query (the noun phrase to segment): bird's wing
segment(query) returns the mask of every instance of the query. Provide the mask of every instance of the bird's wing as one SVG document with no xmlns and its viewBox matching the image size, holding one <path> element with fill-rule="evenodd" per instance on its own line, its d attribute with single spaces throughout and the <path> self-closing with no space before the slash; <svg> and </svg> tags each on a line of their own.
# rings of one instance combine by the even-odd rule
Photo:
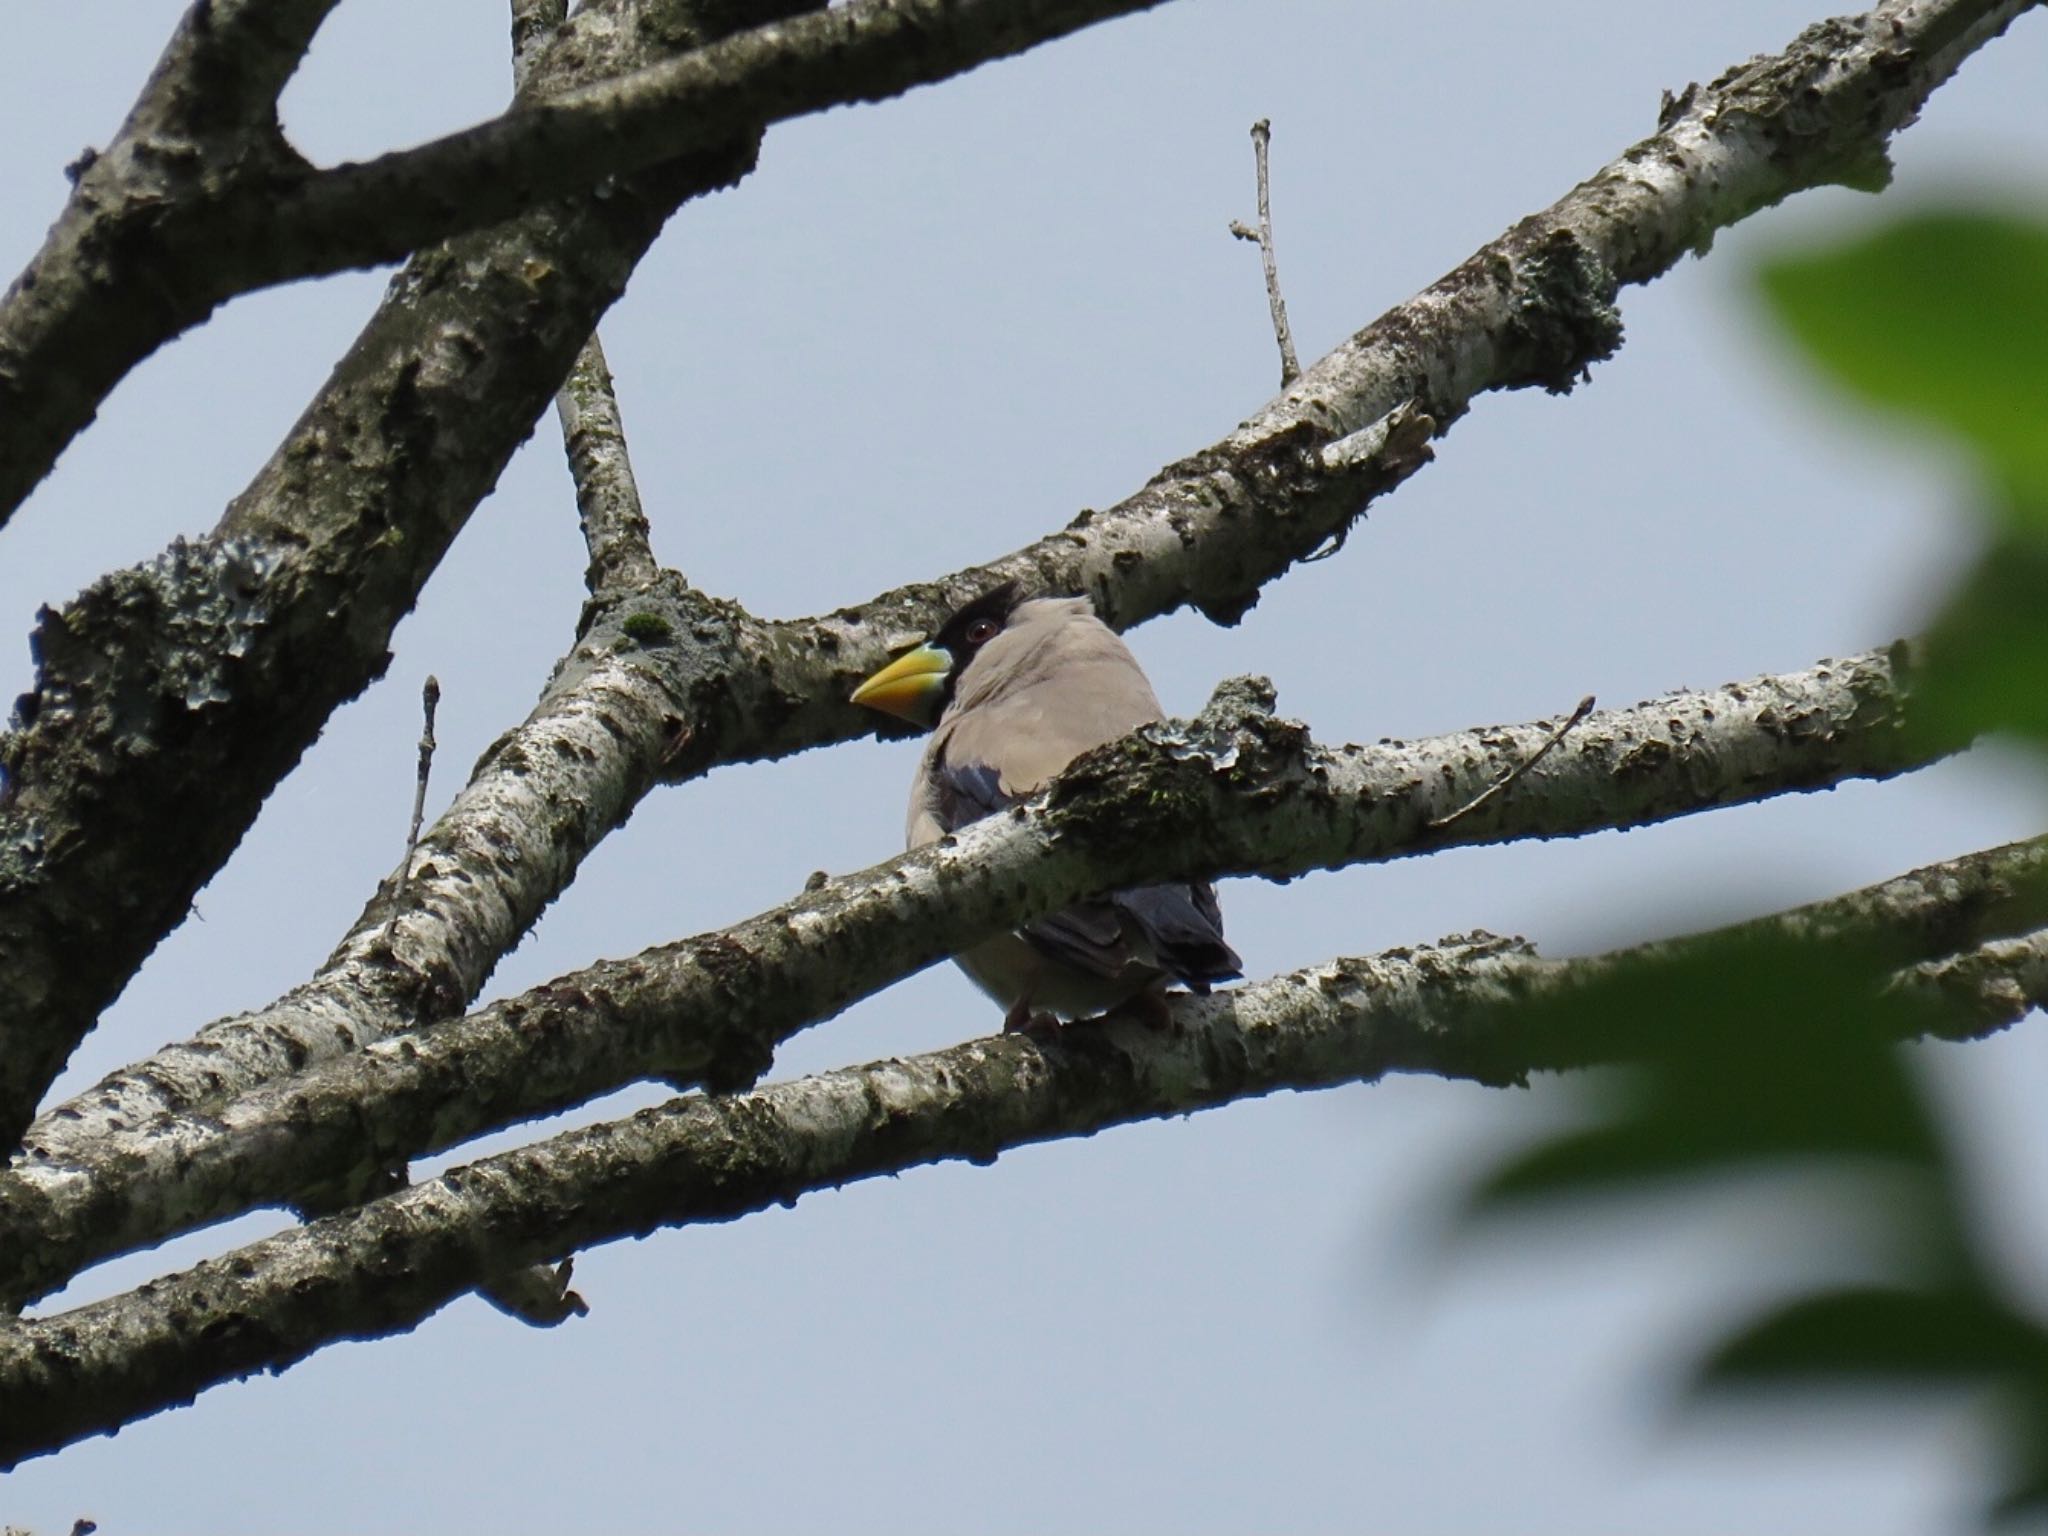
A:
<svg viewBox="0 0 2048 1536">
<path fill-rule="evenodd" d="M 1241 960 L 1223 939 L 1212 887 L 1204 884 L 1161 884 L 1117 892 L 1106 899 L 1075 904 L 1025 927 L 1021 932 L 1037 949 L 1063 962 L 1105 977 L 1123 977 L 1134 965 L 1162 972 L 1198 991 L 1241 974 Z"/>
<path fill-rule="evenodd" d="M 1241 960 L 1223 939 L 1219 907 L 1211 884 L 1200 882 L 1150 885 L 1116 893 L 1105 899 L 1075 904 L 1025 926 L 1021 934 L 1044 953 L 1094 974 L 1117 978 L 1135 965 L 1153 965 L 1198 990 L 1241 973 Z M 930 765 L 931 809 L 942 830 L 949 832 L 1017 803 L 1022 797 L 1003 790 L 1000 773 L 989 764 L 949 762 L 943 755 Z"/>
<path fill-rule="evenodd" d="M 1109 901 L 1137 930 L 1159 966 L 1198 991 L 1206 991 L 1208 984 L 1240 976 L 1243 962 L 1224 940 L 1219 906 L 1211 883 L 1201 882 L 1149 885 L 1115 893 Z"/>
<path fill-rule="evenodd" d="M 1000 769 L 983 762 L 954 763 L 942 756 L 931 765 L 930 773 L 932 810 L 942 831 L 951 832 L 1016 803 L 1023 797 L 1004 791 Z"/>
</svg>

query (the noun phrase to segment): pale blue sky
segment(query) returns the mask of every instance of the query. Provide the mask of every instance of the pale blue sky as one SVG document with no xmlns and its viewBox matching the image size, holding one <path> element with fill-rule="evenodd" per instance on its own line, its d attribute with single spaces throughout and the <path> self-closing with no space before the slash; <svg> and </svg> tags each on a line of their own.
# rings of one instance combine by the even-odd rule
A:
<svg viewBox="0 0 2048 1536">
<path fill-rule="evenodd" d="M 1476 1159 L 1530 1132 L 1565 1096 L 1407 1081 L 1262 1103 L 869 1184 L 745 1221 L 612 1246 L 578 1262 L 590 1318 L 541 1334 L 464 1300 L 406 1339 L 343 1347 L 0 1479 L 0 1519 L 49 1533 L 90 1514 L 106 1533 L 643 1530 L 1921 1532 L 1968 1528 L 1982 1451 L 1966 1407 L 1671 1420 L 1662 1407 L 1673 1361 L 1801 1266 L 1802 1223 L 1718 1198 L 1641 1223 L 1498 1235 L 1444 1255 L 1434 1224 Z M 660 553 L 702 585 L 771 615 L 819 610 L 1010 549 L 1224 433 L 1271 392 L 1277 372 L 1254 251 L 1225 232 L 1253 208 L 1248 123 L 1273 119 L 1275 224 L 1302 354 L 1321 351 L 1652 130 L 1660 93 L 1790 39 L 1819 1 L 1365 4 L 1360 0 L 1185 0 L 907 99 L 773 130 L 755 177 L 680 214 L 604 328 Z M 1336 558 L 1291 575 L 1234 631 L 1183 615 L 1133 635 L 1169 709 L 1193 710 L 1220 676 L 1256 670 L 1328 741 L 1411 736 L 1800 666 L 1912 630 L 1970 548 L 1966 485 L 1926 446 L 1838 412 L 1758 326 L 1744 274 L 1769 247 L 1986 185 L 2048 198 L 2048 19 L 2033 14 L 1966 68 L 1898 145 L 1899 186 L 1882 201 L 1830 192 L 1762 216 L 1624 305 L 1629 343 L 1578 395 L 1487 397 Z M 390 678 L 344 712 L 81 1054 L 66 1087 L 292 985 L 318 963 L 402 848 L 421 677 L 443 682 L 437 809 L 490 738 L 526 710 L 576 618 L 582 553 L 551 420 L 517 458 L 398 637 Z M 1469 852 L 1224 894 L 1232 939 L 1254 973 L 1482 926 L 1567 953 L 1769 908 L 2040 829 L 2048 797 L 2012 760 L 1985 754 L 1916 778 L 1567 844 Z M 376 300 L 382 276 L 360 275 L 244 299 L 137 371 L 0 541 L 0 620 L 9 635 L 103 570 L 208 527 L 280 436 Z M 867 743 L 718 775 L 652 798 L 492 981 L 492 994 L 742 916 L 894 849 L 913 746 Z M 295 140 L 317 158 L 367 154 L 493 113 L 506 95 L 503 0 L 345 0 L 285 103 Z M 13 15 L 0 71 L 0 269 L 17 270 L 62 202 L 64 163 L 111 133 L 180 9 L 168 0 L 94 0 Z M 1935 1054 L 1996 1195 L 2013 1262 L 2048 1285 L 2040 1030 Z M 992 1008 L 946 967 L 894 988 L 790 1046 L 777 1076 L 935 1046 L 995 1027 Z M 94 1296 L 276 1223 L 257 1217 L 91 1275 L 73 1295 Z M 30 677 L 20 638 L 0 642 L 0 698 Z"/>
</svg>

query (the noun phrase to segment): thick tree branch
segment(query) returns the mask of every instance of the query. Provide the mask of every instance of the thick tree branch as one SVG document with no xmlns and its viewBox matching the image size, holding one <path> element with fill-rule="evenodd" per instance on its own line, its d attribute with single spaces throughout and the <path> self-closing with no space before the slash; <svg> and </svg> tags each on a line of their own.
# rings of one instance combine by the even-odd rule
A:
<svg viewBox="0 0 2048 1536">
<path fill-rule="evenodd" d="M 1249 684 L 1227 685 L 1198 722 L 1156 726 L 1082 759 L 1033 805 L 817 890 L 742 925 L 569 975 L 468 1017 L 324 1063 L 195 1115 L 116 1122 L 92 1096 L 39 1124 L 29 1156 L 0 1179 L 0 1296 L 19 1305 L 99 1257 L 316 1186 L 363 1187 L 408 1158 L 653 1075 L 729 1088 L 753 1081 L 787 1037 L 899 977 L 984 937 L 1103 889 L 1193 875 L 1245 873 L 1278 877 L 1449 846 L 1635 826 L 1707 808 L 1916 767 L 1925 753 L 1903 733 L 1892 660 L 1877 654 L 1588 716 L 1551 758 L 1490 802 L 1474 799 L 1554 736 L 1547 723 L 1480 730 L 1414 743 L 1320 748 L 1299 725 L 1272 719 Z M 276 1049 L 268 1027 L 251 1046 Z"/>
<path fill-rule="evenodd" d="M 1177 999 L 1171 1031 L 1123 1021 L 1065 1029 L 1049 1039 L 1017 1034 L 725 1096 L 694 1096 L 476 1163 L 344 1215 L 281 1234 L 111 1300 L 0 1330 L 0 1393 L 17 1409 L 0 1428 L 0 1464 L 8 1465 L 181 1402 L 220 1380 L 290 1365 L 334 1339 L 404 1332 L 490 1274 L 564 1250 L 675 1225 L 726 1220 L 858 1179 L 956 1158 L 986 1163 L 1010 1147 L 1224 1104 L 1285 1088 L 1306 1089 L 1417 1071 L 1500 1086 L 1540 1070 L 1628 1053 L 1613 1029 L 1575 1030 L 1567 1007 L 1543 1011 L 1556 1038 L 1529 1028 L 1531 997 L 1565 1000 L 1630 958 L 1676 958 L 1720 935 L 1583 960 L 1545 961 L 1519 941 L 1476 935 L 1364 959 L 1345 959 L 1209 997 Z M 1931 934 L 1984 930 L 1987 891 L 2031 887 L 2030 899 L 2001 917 L 2039 908 L 2040 844 L 1982 854 L 1747 927 L 1924 944 Z M 2041 966 L 2022 961 L 1976 1029 L 1996 1028 L 2043 1001 Z M 1982 946 L 1983 967 L 2034 943 Z"/>
<path fill-rule="evenodd" d="M 390 260 L 430 240 L 496 221 L 550 197 L 580 191 L 601 180 L 706 147 L 737 123 L 772 124 L 835 107 L 884 99 L 1021 52 L 1107 19 L 1151 8 L 1164 0 L 848 0 L 845 4 L 765 26 L 613 79 L 511 110 L 497 119 L 412 149 L 303 176 L 296 184 L 274 190 L 275 215 L 295 241 L 288 269 L 264 277 L 266 282 Z"/>
<path fill-rule="evenodd" d="M 237 294 L 286 281 L 385 262 L 685 155 L 714 151 L 773 122 L 856 102 L 884 99 L 1163 0 L 855 0 L 790 21 L 780 21 L 577 88 L 524 97 L 499 118 L 423 146 L 328 170 L 313 169 L 286 146 L 272 121 L 220 142 L 191 141 L 195 156 L 174 176 L 138 179 L 128 151 L 158 147 L 125 135 L 89 172 L 43 249 L 0 308 L 0 522 L 4 522 L 122 375 L 150 352 Z M 53 374 L 68 381 L 57 402 L 38 398 L 38 385 Z M 298 0 L 298 11 L 323 11 L 335 1 Z M 78 264 L 87 253 L 100 261 L 90 276 Z M 93 340 L 82 359 L 61 349 Z M 86 336 L 88 317 L 102 334 Z"/>
<path fill-rule="evenodd" d="M 320 25 L 339 0 L 206 0 L 188 10 L 143 96 L 142 110 L 163 122 L 194 128 L 236 120 L 258 124 L 274 123 L 277 100 L 302 61 Z"/>
<path fill-rule="evenodd" d="M 122 1071 L 39 1118 L 24 1141 L 31 1159 L 68 1163 L 101 1139 L 147 1126 L 165 1115 L 213 1105 L 255 1086 L 364 1046 L 393 1031 L 452 1017 L 475 996 L 497 962 L 572 878 L 586 853 L 626 817 L 655 778 L 688 710 L 690 678 L 676 669 L 657 666 L 625 630 L 641 610 L 629 604 L 601 619 L 566 660 L 528 721 L 491 744 L 453 804 L 424 832 L 404 890 L 377 892 L 316 976 L 264 1009 L 224 1020 Z"/>
<path fill-rule="evenodd" d="M 545 51 L 543 44 L 553 39 L 567 21 L 567 0 L 510 0 L 510 35 L 515 96 L 524 94 L 534 73 L 535 64 Z"/>
<path fill-rule="evenodd" d="M 104 151 L 89 151 L 72 170 L 75 190 L 40 251 L 0 299 L 0 528 L 123 375 L 175 332 L 202 319 L 213 308 L 177 294 L 177 275 L 156 264 L 157 231 L 168 211 L 199 196 L 207 177 L 256 183 L 300 163 L 277 127 L 276 101 L 336 0 L 194 0 L 114 139 Z M 164 282 L 133 281 L 156 272 Z"/>
</svg>

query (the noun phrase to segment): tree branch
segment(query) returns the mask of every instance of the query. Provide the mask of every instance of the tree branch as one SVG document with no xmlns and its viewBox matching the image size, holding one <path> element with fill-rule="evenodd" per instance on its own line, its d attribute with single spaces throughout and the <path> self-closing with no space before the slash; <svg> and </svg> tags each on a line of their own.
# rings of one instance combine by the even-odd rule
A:
<svg viewBox="0 0 2048 1536">
<path fill-rule="evenodd" d="M 1956 1038 L 1988 1033 L 2021 1017 L 2030 1007 L 2048 1007 L 2048 927 L 2018 936 L 1988 938 L 1981 944 L 1935 960 L 1921 962 L 1900 974 L 1899 984 L 1903 989 L 1936 997 L 1954 1009 L 1957 1020 Z"/>
<path fill-rule="evenodd" d="M 0 528 L 120 379 L 168 337 L 206 317 L 218 300 L 180 294 L 181 273 L 154 255 L 155 229 L 167 209 L 202 198 L 210 179 L 257 182 L 304 164 L 284 141 L 276 116 L 276 101 L 336 0 L 194 0 L 114 139 L 104 151 L 89 151 L 73 169 L 74 192 L 38 253 L 0 299 Z"/>
<path fill-rule="evenodd" d="M 1162 0 L 853 0 L 788 21 L 777 21 L 595 83 L 525 97 L 491 121 L 418 147 L 327 170 L 311 168 L 284 144 L 274 127 L 215 146 L 173 180 L 149 177 L 146 209 L 124 139 L 92 169 L 29 271 L 0 304 L 0 355 L 21 382 L 0 397 L 1 525 L 128 368 L 231 297 L 277 283 L 385 262 L 686 155 L 718 150 L 736 134 L 840 105 L 884 99 Z M 72 385 L 47 406 L 33 397 L 37 382 L 62 366 Z M 81 342 L 88 310 L 103 334 L 81 360 L 56 349 Z M 88 247 L 111 269 L 85 274 L 74 263 Z M 298 0 L 299 10 L 325 10 L 335 0 Z"/>
<path fill-rule="evenodd" d="M 132 615 L 168 614 L 189 627 L 217 593 L 245 579 L 232 544 L 206 547 L 213 563 L 181 583 L 147 572 L 117 577 L 53 623 L 60 638 L 75 614 L 90 635 L 84 679 L 46 663 L 43 690 L 55 702 L 0 745 L 13 784 L 45 777 L 40 804 L 0 810 L 0 934 L 23 959 L 13 996 L 0 984 L 0 1128 L 8 1101 L 23 1103 L 219 862 L 326 712 L 380 669 L 388 627 L 531 418 L 533 376 L 565 365 L 650 230 L 633 213 L 631 238 L 604 222 L 633 210 L 631 196 L 580 205 L 571 236 L 535 216 L 446 263 L 419 261 L 398 292 L 419 294 L 425 320 L 402 307 L 356 354 L 222 531 L 259 537 L 261 557 L 310 545 L 337 558 L 277 588 L 275 611 L 298 621 L 203 638 L 244 649 L 255 682 L 209 713 L 208 730 L 141 730 L 165 748 L 142 758 L 120 750 L 137 733 L 72 698 L 156 698 L 164 679 L 195 668 L 210 689 L 227 683 Z M 1136 496 L 1000 561 L 814 620 L 762 625 L 732 607 L 683 593 L 664 662 L 690 678 L 692 708 L 665 772 L 683 779 L 716 763 L 783 754 L 871 729 L 842 699 L 892 642 L 921 631 L 961 598 L 1012 576 L 1040 590 L 1087 591 L 1120 628 L 1191 602 L 1224 623 L 1245 611 L 1263 583 L 1347 531 L 1370 499 L 1414 470 L 1427 446 L 1381 440 L 1376 423 L 1425 420 L 1401 404 L 1412 397 L 1447 422 L 1480 390 L 1539 382 L 1562 388 L 1619 340 L 1610 297 L 1615 276 L 1646 281 L 1728 222 L 1795 189 L 1881 158 L 1883 140 L 1957 64 L 2023 6 L 1888 0 L 1864 18 L 1810 29 L 1781 57 L 1755 61 L 1673 107 L 1661 132 L 1316 364 L 1298 387 L 1217 446 L 1170 467 Z M 417 455 L 336 453 L 334 445 L 386 441 L 394 420 L 435 443 L 436 474 L 399 474 Z M 152 849 L 153 884 L 120 853 L 176 822 L 192 846 Z M 357 517 L 358 529 L 296 526 L 293 511 L 310 505 Z M 323 615 L 340 606 L 359 622 L 339 665 Z M 601 39 L 618 18 L 588 5 L 570 24 Z M 538 263 L 563 281 L 538 300 L 518 275 Z M 107 786 L 101 815 L 73 803 L 86 784 Z M 332 676 L 332 697 L 305 696 L 304 678 Z M 444 371 L 482 343 L 474 370 Z M 546 359 L 533 361 L 535 329 L 547 338 Z M 163 724 L 186 726 L 182 698 Z"/>
<path fill-rule="evenodd" d="M 987 1162 L 1014 1146 L 1208 1108 L 1285 1088 L 1308 1089 L 1416 1071 L 1499 1086 L 1548 1068 L 1628 1053 L 1612 1030 L 1574 1031 L 1565 1008 L 1544 1011 L 1556 1038 L 1530 1031 L 1529 998 L 1565 999 L 1630 959 L 1677 957 L 1728 936 L 1710 935 L 1584 960 L 1544 961 L 1520 941 L 1475 935 L 1364 959 L 1344 959 L 1205 998 L 1177 998 L 1171 1031 L 1122 1020 L 1063 1030 L 1049 1038 L 1009 1035 L 722 1097 L 694 1096 L 478 1162 L 355 1211 L 266 1239 L 121 1297 L 0 1330 L 0 1394 L 18 1409 L 0 1429 L 0 1464 L 10 1465 L 175 1404 L 226 1378 L 285 1367 L 335 1339 L 404 1332 L 490 1274 L 552 1253 L 676 1225 L 726 1220 L 848 1182 L 949 1159 Z M 1988 912 L 1972 900 L 2006 881 L 2031 895 L 2004 917 L 2039 908 L 2045 847 L 2040 842 L 1974 856 L 1743 928 L 1923 944 L 1932 933 L 1982 929 Z M 1971 1026 L 1988 1031 L 2044 1000 L 2042 968 L 2030 959 L 1982 991 L 2003 1005 Z M 2004 957 L 2048 946 L 2048 933 L 2024 943 L 1982 945 L 1975 963 L 1994 973 Z"/>
<path fill-rule="evenodd" d="M 614 386 L 598 336 L 594 331 L 575 361 L 557 397 L 557 410 L 573 480 L 588 556 L 586 586 L 594 602 L 610 601 L 653 584 L 660 572 L 650 546 L 650 531 L 630 462 Z"/>
<path fill-rule="evenodd" d="M 495 965 L 570 880 L 587 852 L 626 817 L 655 778 L 689 708 L 689 674 L 657 664 L 624 627 L 643 611 L 630 604 L 602 618 L 574 648 L 528 720 L 496 741 L 480 759 L 467 786 L 424 834 L 403 891 L 377 891 L 315 977 L 266 1008 L 224 1020 L 116 1074 L 39 1118 L 23 1141 L 30 1160 L 62 1164 L 80 1157 L 97 1142 L 173 1114 L 218 1104 L 262 1083 L 360 1048 L 392 1032 L 455 1016 L 475 996 Z"/>
<path fill-rule="evenodd" d="M 465 1018 L 324 1063 L 191 1116 L 116 1121 L 93 1104 L 45 1118 L 24 1160 L 0 1178 L 0 1297 L 18 1304 L 43 1293 L 90 1261 L 318 1185 L 362 1188 L 403 1160 L 654 1075 L 726 1089 L 753 1081 L 788 1037 L 894 980 L 984 938 L 1101 890 L 1174 878 L 1240 873 L 1280 877 L 1453 846 L 1641 825 L 1691 812 L 1918 766 L 1926 748 L 1905 735 L 1891 659 L 1878 654 L 1592 715 L 1511 797 L 1472 802 L 1555 734 L 1545 723 L 1466 732 L 1416 743 L 1320 748 L 1300 725 L 1272 719 L 1256 687 L 1228 684 L 1193 725 L 1165 722 L 1082 758 L 1030 806 L 818 889 L 740 925 L 569 975 Z"/>
<path fill-rule="evenodd" d="M 284 189 L 274 213 L 294 241 L 288 268 L 264 278 L 273 281 L 387 261 L 424 243 L 501 219 L 544 200 L 705 147 L 737 122 L 769 125 L 844 105 L 882 100 L 1035 47 L 1104 20 L 1152 8 L 1164 0 L 848 0 L 844 4 L 762 27 L 612 79 L 516 108 L 487 123 L 371 161 L 312 172 Z"/>
<path fill-rule="evenodd" d="M 1653 135 L 1332 351 L 1223 441 L 1162 469 L 1144 489 L 1112 509 L 1084 512 L 1066 528 L 993 563 L 894 591 L 829 616 L 765 626 L 756 643 L 775 659 L 769 674 L 736 675 L 732 713 L 757 724 L 736 739 L 702 729 L 675 767 L 679 778 L 709 763 L 781 754 L 874 728 L 836 703 L 904 638 L 926 632 L 954 605 L 1006 579 L 1036 591 L 1085 592 L 1118 629 L 1190 604 L 1218 623 L 1234 623 L 1291 564 L 1343 537 L 1373 500 L 1418 468 L 1414 448 L 1392 453 L 1379 436 L 1385 425 L 1420 416 L 1440 432 L 1485 391 L 1536 385 L 1563 391 L 1620 344 L 1615 285 L 1648 282 L 1709 242 L 1716 231 L 1800 189 L 1882 166 L 1887 136 L 1915 117 L 1931 91 L 2026 6 L 1888 0 L 1865 15 L 1809 27 L 1783 54 L 1756 59 L 1687 94 Z"/>
</svg>

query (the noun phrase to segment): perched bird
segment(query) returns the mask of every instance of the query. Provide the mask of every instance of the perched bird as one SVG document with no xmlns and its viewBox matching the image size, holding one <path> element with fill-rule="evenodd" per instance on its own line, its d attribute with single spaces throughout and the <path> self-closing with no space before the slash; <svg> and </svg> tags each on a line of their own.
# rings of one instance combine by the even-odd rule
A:
<svg viewBox="0 0 2048 1536">
<path fill-rule="evenodd" d="M 913 778 L 906 844 L 912 849 L 1029 797 L 1077 756 L 1163 716 L 1155 694 L 1132 653 L 1083 598 L 1025 598 L 1012 581 L 961 607 L 931 638 L 872 675 L 852 694 L 852 701 L 935 730 Z M 1006 1030 L 1102 1012 L 1180 982 L 1198 992 L 1241 973 L 1241 960 L 1224 941 L 1219 906 L 1210 883 L 1151 884 L 1073 906 L 962 953 L 956 961 L 975 983 L 1007 1009 Z"/>
</svg>

